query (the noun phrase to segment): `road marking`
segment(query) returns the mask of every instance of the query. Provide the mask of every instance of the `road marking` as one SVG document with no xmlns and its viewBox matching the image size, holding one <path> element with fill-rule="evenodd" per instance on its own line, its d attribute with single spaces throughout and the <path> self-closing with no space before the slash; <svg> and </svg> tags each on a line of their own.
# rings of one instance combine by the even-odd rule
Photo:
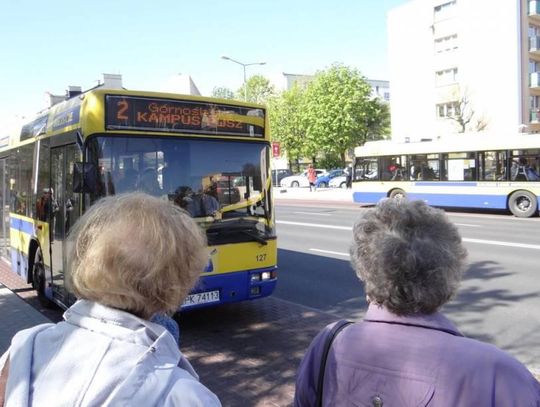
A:
<svg viewBox="0 0 540 407">
<path fill-rule="evenodd" d="M 310 212 L 293 212 L 296 214 L 305 214 L 309 215 L 324 216 L 331 216 L 331 214 L 322 213 Z"/>
<path fill-rule="evenodd" d="M 498 241 L 478 239 L 466 238 L 462 238 L 463 242 L 501 246 L 514 247 L 532 249 L 536 250 L 540 250 L 540 245 L 529 244 Z M 286 221 L 276 221 L 277 224 L 285 224 L 290 225 L 311 227 L 318 228 L 322 228 L 342 230 L 352 230 L 352 227 L 341 226 L 329 225 L 310 223 L 294 222 Z"/>
<path fill-rule="evenodd" d="M 463 241 L 466 242 L 492 245 L 501 246 L 515 247 L 531 249 L 540 250 L 540 245 L 525 244 L 499 241 L 484 240 L 480 239 L 462 238 Z"/>
<path fill-rule="evenodd" d="M 276 221 L 277 224 L 285 224 L 289 225 L 302 226 L 320 228 L 336 229 L 341 230 L 352 230 L 352 227 L 346 226 L 325 225 L 325 224 L 304 223 L 300 222 L 282 221 Z"/>
<path fill-rule="evenodd" d="M 311 248 L 309 250 L 311 251 L 323 253 L 329 254 L 333 254 L 341 256 L 349 257 L 349 254 L 347 253 L 332 251 L 319 249 Z"/>
<path fill-rule="evenodd" d="M 471 224 L 459 223 L 453 223 L 458 226 L 473 227 L 480 227 L 480 225 Z"/>
</svg>

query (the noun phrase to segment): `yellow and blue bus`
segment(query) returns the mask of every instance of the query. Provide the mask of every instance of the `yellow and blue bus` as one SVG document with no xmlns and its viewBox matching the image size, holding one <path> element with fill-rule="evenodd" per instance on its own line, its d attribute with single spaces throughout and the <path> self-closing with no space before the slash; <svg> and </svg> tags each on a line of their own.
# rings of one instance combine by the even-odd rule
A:
<svg viewBox="0 0 540 407">
<path fill-rule="evenodd" d="M 530 217 L 538 214 L 540 195 L 540 134 L 520 134 L 497 137 L 489 133 L 456 135 L 448 139 L 409 143 L 398 143 L 386 140 L 367 142 L 362 146 L 356 148 L 353 175 L 353 200 L 358 203 L 373 204 L 384 198 L 398 198 L 421 199 L 434 206 L 465 208 L 506 209 L 518 217 Z"/>
<path fill-rule="evenodd" d="M 11 263 L 12 270 L 35 287 L 42 302 L 53 302 L 65 308 L 76 300 L 66 286 L 66 246 L 70 244 L 66 238 L 71 227 L 88 207 L 104 196 L 138 190 L 173 201 L 187 210 L 206 232 L 209 245 L 209 260 L 197 286 L 181 307 L 187 309 L 270 296 L 276 284 L 277 248 L 269 166 L 271 153 L 266 109 L 259 105 L 200 97 L 161 93 L 95 88 L 56 104 L 22 127 L 21 132 L 0 145 L 0 187 L 2 194 L 2 206 L 0 255 Z M 129 245 L 129 241 L 117 244 Z"/>
</svg>

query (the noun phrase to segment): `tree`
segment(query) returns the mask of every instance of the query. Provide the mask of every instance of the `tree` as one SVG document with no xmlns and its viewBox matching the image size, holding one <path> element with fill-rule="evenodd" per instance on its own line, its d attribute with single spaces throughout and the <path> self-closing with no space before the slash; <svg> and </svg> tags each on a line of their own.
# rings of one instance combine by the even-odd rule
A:
<svg viewBox="0 0 540 407">
<path fill-rule="evenodd" d="M 285 150 L 290 161 L 296 161 L 304 155 L 305 149 L 305 137 L 306 133 L 302 116 L 303 100 L 305 91 L 295 84 L 290 90 L 284 92 L 280 95 L 269 99 L 269 112 L 270 128 L 273 140 L 280 142 L 283 150 Z"/>
<path fill-rule="evenodd" d="M 226 87 L 214 87 L 212 92 L 212 96 L 215 97 L 225 99 L 235 99 L 235 95 L 233 91 Z"/>
<path fill-rule="evenodd" d="M 313 156 L 320 152 L 339 155 L 344 166 L 346 151 L 364 143 L 367 139 L 377 139 L 388 133 L 389 114 L 388 107 L 381 101 L 371 97 L 371 88 L 359 71 L 342 65 L 337 64 L 324 71 L 318 73 L 313 81 L 308 85 L 303 103 L 304 111 L 303 117 L 307 138 L 306 146 L 304 152 L 309 156 Z"/>
<path fill-rule="evenodd" d="M 271 85 L 269 80 L 261 75 L 255 75 L 250 77 L 244 85 L 237 90 L 237 94 L 239 99 L 244 99 L 249 102 L 259 103 L 263 104 L 267 102 L 275 93 L 273 85 Z"/>
<path fill-rule="evenodd" d="M 485 130 L 488 125 L 488 121 L 483 116 L 479 117 L 472 104 L 467 92 L 464 92 L 459 98 L 458 102 L 454 106 L 454 115 L 447 115 L 448 119 L 454 121 L 458 128 L 458 133 L 464 133 L 468 130 L 478 132 Z"/>
</svg>

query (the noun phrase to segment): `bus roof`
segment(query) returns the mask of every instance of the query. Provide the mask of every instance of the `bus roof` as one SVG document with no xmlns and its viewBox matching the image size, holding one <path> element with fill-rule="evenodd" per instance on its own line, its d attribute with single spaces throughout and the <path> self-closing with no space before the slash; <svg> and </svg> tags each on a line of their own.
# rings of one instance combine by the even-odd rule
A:
<svg viewBox="0 0 540 407">
<path fill-rule="evenodd" d="M 33 121 L 24 125 L 19 133 L 10 137 L 9 145 L 42 135 L 50 136 L 78 130 L 83 138 L 92 134 L 113 131 L 117 133 L 130 132 L 161 133 L 184 133 L 198 135 L 263 138 L 267 138 L 267 116 L 265 107 L 257 104 L 199 96 L 118 89 L 95 88 L 55 105 L 40 113 Z"/>
<path fill-rule="evenodd" d="M 433 141 L 429 141 L 409 143 L 399 143 L 388 140 L 380 140 L 367 142 L 363 145 L 355 148 L 355 157 L 361 157 L 391 155 L 420 154 L 455 152 L 480 151 L 488 151 L 522 149 L 540 149 L 540 134 L 535 134 L 519 133 L 514 135 L 498 136 L 489 133 L 471 134 L 464 133 L 447 138 Z"/>
</svg>

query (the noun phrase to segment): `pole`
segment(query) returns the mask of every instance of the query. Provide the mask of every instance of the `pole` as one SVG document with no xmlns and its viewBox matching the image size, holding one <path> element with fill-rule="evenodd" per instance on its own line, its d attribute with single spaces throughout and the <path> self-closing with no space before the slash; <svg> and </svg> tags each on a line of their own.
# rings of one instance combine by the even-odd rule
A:
<svg viewBox="0 0 540 407">
<path fill-rule="evenodd" d="M 238 61 L 227 56 L 223 56 L 220 58 L 233 62 L 242 66 L 243 67 L 244 85 L 244 100 L 247 101 L 247 83 L 246 68 L 247 66 L 258 65 L 264 65 L 267 63 L 265 62 L 245 63 Z"/>
<path fill-rule="evenodd" d="M 247 89 L 246 72 L 246 66 L 247 65 L 243 64 L 244 82 L 244 99 L 247 103 Z"/>
</svg>

